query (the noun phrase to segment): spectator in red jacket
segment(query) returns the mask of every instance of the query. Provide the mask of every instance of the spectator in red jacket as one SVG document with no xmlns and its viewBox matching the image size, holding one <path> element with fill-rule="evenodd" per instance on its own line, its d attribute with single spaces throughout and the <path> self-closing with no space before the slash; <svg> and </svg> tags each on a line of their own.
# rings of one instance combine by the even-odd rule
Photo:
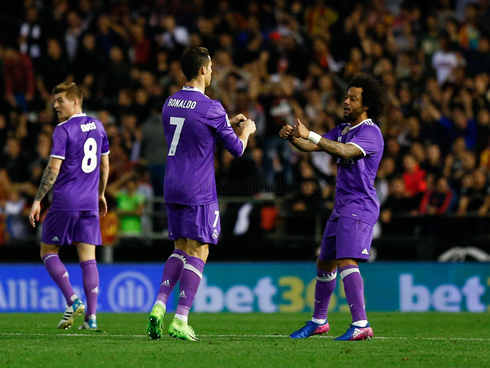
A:
<svg viewBox="0 0 490 368">
<path fill-rule="evenodd" d="M 403 163 L 405 170 L 402 176 L 405 183 L 405 188 L 411 198 L 423 192 L 427 189 L 427 185 L 425 179 L 426 172 L 421 169 L 419 165 L 415 159 L 412 155 L 405 155 L 403 158 Z"/>
<path fill-rule="evenodd" d="M 35 91 L 35 76 L 34 71 L 30 57 L 26 55 L 20 54 L 16 48 L 12 46 L 6 49 L 5 60 L 3 66 L 3 72 L 5 84 L 5 99 L 13 107 L 19 107 L 26 113 L 28 103 L 33 100 Z"/>
<path fill-rule="evenodd" d="M 449 187 L 448 182 L 446 177 L 440 177 L 436 182 L 434 190 L 427 190 L 424 195 L 420 204 L 419 210 L 421 214 L 434 215 L 440 215 L 446 213 L 448 209 L 451 202 L 452 197 L 452 193 Z"/>
</svg>

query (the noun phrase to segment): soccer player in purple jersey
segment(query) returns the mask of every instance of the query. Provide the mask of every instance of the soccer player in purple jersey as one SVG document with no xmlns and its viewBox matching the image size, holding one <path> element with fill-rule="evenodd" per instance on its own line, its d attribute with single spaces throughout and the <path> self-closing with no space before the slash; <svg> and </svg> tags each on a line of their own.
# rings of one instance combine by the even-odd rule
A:
<svg viewBox="0 0 490 368">
<path fill-rule="evenodd" d="M 364 340 L 372 338 L 373 332 L 367 320 L 364 302 L 364 287 L 358 264 L 368 260 L 373 234 L 373 227 L 379 215 L 379 204 L 374 185 L 377 170 L 382 157 L 384 145 L 382 134 L 378 126 L 373 122 L 383 115 L 385 103 L 385 95 L 383 87 L 377 80 L 367 74 L 358 74 L 350 82 L 344 100 L 344 117 L 348 122 L 339 125 L 323 136 L 307 129 L 299 120 L 294 127 L 284 126 L 279 133 L 282 138 L 287 139 L 296 147 L 304 152 L 324 151 L 337 158 L 338 169 L 334 209 L 327 223 L 323 237 L 320 254 L 317 263 L 317 279 L 315 293 L 313 318 L 302 328 L 290 335 L 291 338 L 306 338 L 313 335 L 328 333 L 327 311 L 329 302 L 336 285 L 337 269 L 343 282 L 347 301 L 352 315 L 352 323 L 345 334 L 335 339 L 342 341 Z"/>
<path fill-rule="evenodd" d="M 75 318 L 85 312 L 85 306 L 73 290 L 67 270 L 59 258 L 59 250 L 62 245 L 76 243 L 82 273 L 84 290 L 87 301 L 87 309 L 84 322 L 80 329 L 97 330 L 96 311 L 99 281 L 99 276 L 95 258 L 95 246 L 102 244 L 99 222 L 99 215 L 104 216 L 107 211 L 105 192 L 109 171 L 109 145 L 105 131 L 101 122 L 82 113 L 83 94 L 75 83 L 64 82 L 53 88 L 54 106 L 60 123 L 54 128 L 52 151 L 29 215 L 30 224 L 35 227 L 40 215 L 41 200 L 54 187 L 52 203 L 43 224 L 40 255 L 46 269 L 65 297 L 67 305 L 64 315 L 57 327 L 61 329 L 71 328 Z"/>
<path fill-rule="evenodd" d="M 212 61 L 206 48 L 194 47 L 184 52 L 181 61 L 181 66 L 187 82 L 183 89 L 168 98 L 163 106 L 162 121 L 168 148 L 167 164 L 164 185 L 164 196 L 167 208 L 169 228 L 169 238 L 174 241 L 175 249 L 165 265 L 157 299 L 149 317 L 147 330 L 151 339 L 159 339 L 163 332 L 163 319 L 169 294 L 180 279 L 180 291 L 176 313 L 168 331 L 170 336 L 190 341 L 198 341 L 195 331 L 188 324 L 188 315 L 200 283 L 209 251 L 209 244 L 216 244 L 220 231 L 220 223 L 215 180 L 214 159 L 216 141 L 217 137 L 230 153 L 236 157 L 242 155 L 246 147 L 249 136 L 255 132 L 255 123 L 241 114 L 230 120 L 220 102 L 209 98 L 204 94 L 205 88 L 210 85 L 212 73 Z"/>
</svg>

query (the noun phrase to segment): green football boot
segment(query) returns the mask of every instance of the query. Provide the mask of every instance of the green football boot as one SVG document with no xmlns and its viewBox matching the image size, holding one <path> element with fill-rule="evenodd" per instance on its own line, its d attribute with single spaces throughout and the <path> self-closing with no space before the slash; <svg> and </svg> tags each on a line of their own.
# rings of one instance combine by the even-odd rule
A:
<svg viewBox="0 0 490 368">
<path fill-rule="evenodd" d="M 174 318 L 170 325 L 168 330 L 169 336 L 180 339 L 190 341 L 200 341 L 200 340 L 195 333 L 194 329 L 185 322 L 177 318 Z"/>
<path fill-rule="evenodd" d="M 164 315 L 166 310 L 164 306 L 160 304 L 155 304 L 152 309 L 149 316 L 148 321 L 147 332 L 151 339 L 160 339 L 163 333 L 163 323 Z"/>
</svg>

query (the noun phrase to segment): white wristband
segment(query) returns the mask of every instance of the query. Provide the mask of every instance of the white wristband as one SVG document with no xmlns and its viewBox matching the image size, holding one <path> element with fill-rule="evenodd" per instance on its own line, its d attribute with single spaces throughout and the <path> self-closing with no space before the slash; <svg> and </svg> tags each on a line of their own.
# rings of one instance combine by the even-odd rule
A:
<svg viewBox="0 0 490 368">
<path fill-rule="evenodd" d="M 322 137 L 318 134 L 312 131 L 310 131 L 308 138 L 308 140 L 317 145 L 320 141 Z"/>
</svg>

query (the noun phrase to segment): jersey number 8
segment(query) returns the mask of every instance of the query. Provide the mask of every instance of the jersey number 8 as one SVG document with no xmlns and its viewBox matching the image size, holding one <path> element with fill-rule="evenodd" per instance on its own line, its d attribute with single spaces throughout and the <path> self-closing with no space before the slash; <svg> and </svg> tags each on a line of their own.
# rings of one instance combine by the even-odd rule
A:
<svg viewBox="0 0 490 368">
<path fill-rule="evenodd" d="M 88 138 L 84 144 L 84 155 L 81 167 L 84 173 L 91 173 L 96 169 L 97 165 L 97 141 L 93 138 Z"/>
</svg>

